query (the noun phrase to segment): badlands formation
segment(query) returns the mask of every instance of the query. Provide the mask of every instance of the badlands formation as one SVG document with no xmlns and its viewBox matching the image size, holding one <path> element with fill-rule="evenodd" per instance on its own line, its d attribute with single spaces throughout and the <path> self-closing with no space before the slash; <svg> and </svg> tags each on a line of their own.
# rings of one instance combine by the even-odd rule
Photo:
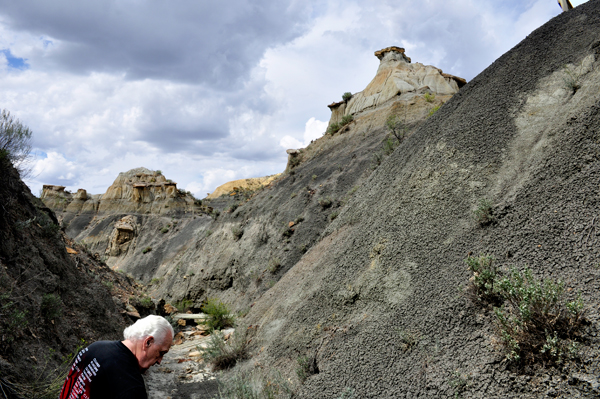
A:
<svg viewBox="0 0 600 399">
<path fill-rule="evenodd" d="M 294 385 L 296 398 L 418 398 L 451 397 L 494 398 L 597 397 L 600 393 L 600 247 L 600 190 L 600 0 L 592 0 L 547 22 L 467 84 L 435 68 L 412 64 L 400 48 L 378 52 L 381 63 L 375 79 L 364 91 L 332 107 L 332 124 L 351 113 L 353 120 L 332 134 L 328 133 L 304 149 L 290 150 L 287 171 L 268 185 L 253 192 L 242 190 L 194 205 L 185 198 L 161 197 L 157 206 L 123 204 L 124 212 L 102 208 L 102 198 L 96 210 L 57 208 L 68 235 L 106 259 L 106 263 L 152 285 L 149 292 L 155 304 L 188 300 L 196 311 L 208 297 L 218 297 L 245 316 L 239 320 L 256 331 L 250 345 L 251 358 L 229 372 L 277 370 Z M 473 275 L 464 264 L 467 256 L 480 254 L 492 256 L 501 273 L 527 266 L 536 279 L 564 280 L 569 301 L 580 296 L 586 308 L 586 323 L 578 338 L 578 355 L 557 364 L 533 363 L 519 367 L 507 359 L 499 342 L 496 316 L 491 306 L 483 306 L 463 293 Z M 113 252 L 113 231 L 126 223 L 131 233 L 128 248 Z M 406 137 L 401 143 L 389 136 L 385 123 L 391 115 L 401 119 Z M 489 223 L 478 223 L 473 216 L 483 198 L 489 206 Z M 298 357 L 311 359 L 310 375 L 303 381 L 297 377 Z"/>
</svg>

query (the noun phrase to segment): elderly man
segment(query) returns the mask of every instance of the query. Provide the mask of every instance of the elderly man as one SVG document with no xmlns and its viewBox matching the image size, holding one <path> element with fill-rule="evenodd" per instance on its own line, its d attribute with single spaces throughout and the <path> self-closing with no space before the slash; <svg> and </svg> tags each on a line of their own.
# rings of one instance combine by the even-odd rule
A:
<svg viewBox="0 0 600 399">
<path fill-rule="evenodd" d="M 160 364 L 163 357 L 169 350 L 174 334 L 173 329 L 167 320 L 162 317 L 151 315 L 139 320 L 124 330 L 124 341 L 99 341 L 82 350 L 77 356 L 61 391 L 59 399 L 146 399 L 147 395 L 142 374 L 150 367 L 156 363 Z"/>
</svg>

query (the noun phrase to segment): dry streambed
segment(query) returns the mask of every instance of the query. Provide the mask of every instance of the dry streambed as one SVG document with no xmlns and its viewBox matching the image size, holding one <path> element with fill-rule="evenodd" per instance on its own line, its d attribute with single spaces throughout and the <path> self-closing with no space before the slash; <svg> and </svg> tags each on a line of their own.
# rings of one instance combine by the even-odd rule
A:
<svg viewBox="0 0 600 399">
<path fill-rule="evenodd" d="M 146 374 L 146 382 L 150 399 L 209 399 L 218 395 L 218 385 L 215 374 L 210 371 L 208 367 L 202 360 L 198 348 L 206 345 L 211 336 L 205 336 L 203 331 L 195 327 L 188 327 L 183 331 L 177 334 L 174 344 L 161 363 L 152 367 Z M 234 330 L 222 330 L 225 335 Z"/>
</svg>

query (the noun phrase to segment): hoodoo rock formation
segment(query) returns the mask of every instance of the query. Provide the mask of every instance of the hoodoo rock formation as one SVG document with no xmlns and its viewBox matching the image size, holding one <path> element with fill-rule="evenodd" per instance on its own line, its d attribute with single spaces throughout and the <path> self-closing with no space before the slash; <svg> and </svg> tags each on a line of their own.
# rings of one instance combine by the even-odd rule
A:
<svg viewBox="0 0 600 399">
<path fill-rule="evenodd" d="M 65 187 L 44 184 L 41 199 L 56 212 L 60 219 L 68 223 L 74 217 L 82 213 L 114 213 L 167 214 L 175 212 L 190 212 L 197 207 L 194 197 L 185 192 L 177 189 L 177 183 L 165 178 L 160 171 L 154 172 L 144 168 L 137 168 L 120 174 L 103 195 L 88 195 L 85 189 L 79 189 L 76 194 L 65 191 Z"/>
<path fill-rule="evenodd" d="M 415 96 L 436 95 L 445 101 L 458 92 L 460 88 L 466 84 L 466 80 L 452 75 L 443 73 L 441 69 L 432 66 L 428 66 L 418 63 L 412 64 L 410 58 L 406 56 L 403 48 L 392 46 L 375 52 L 375 56 L 381 61 L 375 77 L 363 91 L 354 94 L 349 101 L 336 102 L 328 105 L 332 112 L 330 123 L 339 123 L 343 116 L 356 114 L 367 109 L 379 106 L 397 97 L 402 100 L 412 100 Z"/>
</svg>

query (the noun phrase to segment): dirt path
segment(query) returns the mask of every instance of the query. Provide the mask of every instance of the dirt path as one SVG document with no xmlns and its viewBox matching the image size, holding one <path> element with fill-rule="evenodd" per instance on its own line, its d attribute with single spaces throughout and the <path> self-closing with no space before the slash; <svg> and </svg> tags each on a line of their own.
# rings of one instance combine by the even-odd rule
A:
<svg viewBox="0 0 600 399">
<path fill-rule="evenodd" d="M 173 345 L 168 353 L 160 364 L 153 367 L 149 370 L 145 378 L 150 399 L 211 399 L 218 395 L 218 385 L 215 374 L 210 372 L 203 363 L 197 353 L 197 346 L 205 344 L 209 337 L 199 335 L 196 329 L 191 328 L 183 332 L 186 341 L 178 345 Z"/>
</svg>

